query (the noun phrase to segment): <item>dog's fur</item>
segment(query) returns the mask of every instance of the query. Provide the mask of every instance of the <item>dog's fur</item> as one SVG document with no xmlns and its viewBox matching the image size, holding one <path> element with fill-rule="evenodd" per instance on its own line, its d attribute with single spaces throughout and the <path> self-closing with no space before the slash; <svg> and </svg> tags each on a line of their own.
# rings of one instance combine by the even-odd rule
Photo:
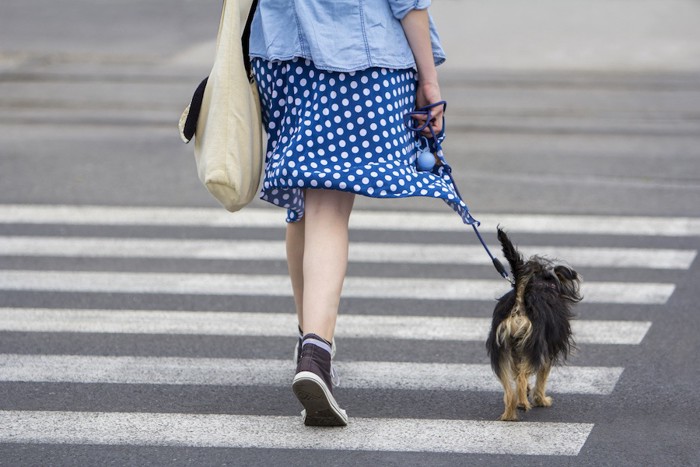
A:
<svg viewBox="0 0 700 467">
<path fill-rule="evenodd" d="M 506 421 L 518 420 L 517 409 L 529 410 L 532 406 L 527 398 L 530 394 L 529 378 L 536 373 L 536 381 L 532 398 L 534 406 L 550 407 L 553 399 L 545 394 L 545 386 L 552 366 L 566 358 L 575 346 L 569 321 L 574 317 L 570 307 L 581 300 L 580 289 L 581 277 L 572 269 L 542 257 L 534 256 L 525 261 L 503 230 L 498 228 L 498 237 L 514 278 L 514 288 L 500 298 L 494 310 L 491 330 L 486 345 L 491 361 L 491 366 L 503 386 L 505 409 L 500 419 Z"/>
</svg>

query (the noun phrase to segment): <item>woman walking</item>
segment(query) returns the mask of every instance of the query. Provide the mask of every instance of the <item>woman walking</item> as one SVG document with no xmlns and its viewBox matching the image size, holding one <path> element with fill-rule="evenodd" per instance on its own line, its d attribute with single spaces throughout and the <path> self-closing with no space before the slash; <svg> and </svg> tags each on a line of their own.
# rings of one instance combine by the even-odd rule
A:
<svg viewBox="0 0 700 467">
<path fill-rule="evenodd" d="M 300 333 L 297 351 L 297 371 L 291 387 L 305 409 L 305 425 L 343 426 L 349 421 L 332 394 L 331 361 L 332 344 L 341 291 L 347 267 L 348 251 L 348 223 L 355 194 L 383 198 L 426 196 L 444 199 L 457 211 L 469 214 L 448 180 L 436 171 L 416 171 L 416 134 L 404 125 L 405 115 L 417 108 L 442 101 L 436 68 L 445 58 L 427 9 L 431 0 L 259 0 L 251 28 L 250 55 L 262 105 L 263 121 L 269 137 L 261 199 L 287 209 L 286 251 Z M 443 106 L 433 107 L 430 120 L 423 133 L 441 134 Z"/>
</svg>

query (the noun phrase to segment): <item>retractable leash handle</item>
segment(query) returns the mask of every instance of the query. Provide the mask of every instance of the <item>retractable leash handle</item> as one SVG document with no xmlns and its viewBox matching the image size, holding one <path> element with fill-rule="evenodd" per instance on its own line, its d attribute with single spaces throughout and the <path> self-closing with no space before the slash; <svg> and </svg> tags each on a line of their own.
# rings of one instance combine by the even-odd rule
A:
<svg viewBox="0 0 700 467">
<path fill-rule="evenodd" d="M 407 113 L 404 117 L 404 124 L 411 130 L 417 133 L 422 132 L 425 128 L 429 129 L 436 154 L 443 168 L 443 172 L 449 177 L 458 198 L 464 202 L 453 176 L 451 167 L 447 163 L 442 150 L 441 141 L 444 137 L 445 129 L 445 124 L 444 111 L 447 105 L 446 101 L 440 101 Z M 473 221 L 470 224 L 481 244 L 490 258 L 495 268 L 500 275 L 512 284 L 514 284 L 506 269 L 498 258 L 493 255 L 485 242 L 478 229 L 480 223 L 472 217 Z M 438 106 L 443 106 L 443 121 L 442 130 L 439 135 L 436 135 L 430 124 L 433 118 L 430 110 Z M 413 125 L 413 118 L 418 115 L 426 117 L 425 123 L 417 126 Z M 426 147 L 430 148 L 430 141 Z M 426 166 L 426 170 L 433 170 Z"/>
</svg>

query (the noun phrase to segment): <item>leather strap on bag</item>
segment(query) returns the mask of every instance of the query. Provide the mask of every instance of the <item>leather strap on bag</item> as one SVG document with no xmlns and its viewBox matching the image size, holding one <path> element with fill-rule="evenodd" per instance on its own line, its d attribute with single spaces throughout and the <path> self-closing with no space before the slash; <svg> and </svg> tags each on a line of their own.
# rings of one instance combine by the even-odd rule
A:
<svg viewBox="0 0 700 467">
<path fill-rule="evenodd" d="M 242 39 L 242 48 L 244 57 L 244 61 L 245 69 L 251 83 L 253 82 L 252 66 L 250 62 L 249 51 L 250 31 L 253 17 L 259 0 L 253 0 L 247 19 L 245 27 L 243 32 Z"/>
</svg>

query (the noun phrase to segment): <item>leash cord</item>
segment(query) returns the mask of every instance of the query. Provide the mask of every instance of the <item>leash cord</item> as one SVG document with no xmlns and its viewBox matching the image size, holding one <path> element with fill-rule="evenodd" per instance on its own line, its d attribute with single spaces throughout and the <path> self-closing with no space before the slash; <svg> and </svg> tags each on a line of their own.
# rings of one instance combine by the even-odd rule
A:
<svg viewBox="0 0 700 467">
<path fill-rule="evenodd" d="M 444 111 L 446 110 L 447 102 L 443 100 L 429 105 L 408 113 L 404 117 L 404 124 L 411 130 L 417 133 L 423 131 L 426 127 L 430 131 L 435 150 L 443 166 L 443 171 L 449 178 L 459 199 L 464 203 L 462 196 L 452 175 L 451 167 L 447 164 L 442 151 L 441 140 L 430 125 L 432 118 L 431 109 L 438 106 L 443 106 L 443 127 L 440 135 L 444 135 L 445 129 L 445 124 Z M 499 275 L 513 284 L 513 282 L 500 260 L 493 255 L 480 233 L 478 229 L 479 222 L 472 218 L 473 222 L 470 223 L 476 235 L 492 262 Z M 418 126 L 412 125 L 413 117 L 418 115 L 425 116 L 425 123 Z"/>
</svg>

